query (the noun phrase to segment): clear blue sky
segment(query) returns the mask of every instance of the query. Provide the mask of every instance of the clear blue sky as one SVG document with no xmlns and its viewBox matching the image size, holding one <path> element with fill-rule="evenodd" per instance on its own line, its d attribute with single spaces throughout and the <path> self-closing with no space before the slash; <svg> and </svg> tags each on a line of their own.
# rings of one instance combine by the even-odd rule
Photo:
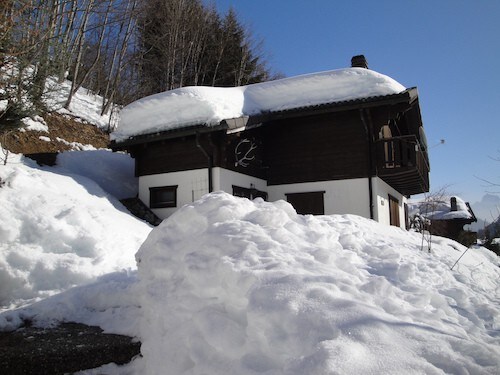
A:
<svg viewBox="0 0 500 375">
<path fill-rule="evenodd" d="M 423 121 L 430 147 L 431 169 L 431 191 L 448 185 L 448 191 L 472 203 L 480 200 L 488 189 L 476 176 L 500 182 L 500 161 L 493 161 L 489 157 L 500 157 L 500 0 L 362 0 L 215 0 L 216 8 L 224 14 L 231 5 L 256 37 L 263 40 L 269 66 L 287 76 L 348 67 L 353 55 L 364 54 L 367 58 L 370 69 L 390 76 L 407 87 L 418 86 Z M 445 139 L 445 144 L 434 147 L 441 139 Z"/>
</svg>

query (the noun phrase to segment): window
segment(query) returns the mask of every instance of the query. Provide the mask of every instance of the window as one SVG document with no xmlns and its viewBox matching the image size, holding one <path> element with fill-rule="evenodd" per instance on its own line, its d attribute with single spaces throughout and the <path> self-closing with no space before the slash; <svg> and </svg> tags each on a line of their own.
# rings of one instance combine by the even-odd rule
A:
<svg viewBox="0 0 500 375">
<path fill-rule="evenodd" d="M 245 188 L 234 185 L 232 186 L 233 190 L 233 195 L 239 197 L 244 197 L 252 200 L 256 198 L 261 198 L 265 200 L 267 200 L 267 193 L 256 189 L 251 184 L 251 188 Z"/>
<path fill-rule="evenodd" d="M 324 191 L 320 191 L 318 192 L 296 193 L 292 193 L 286 194 L 287 200 L 294 207 L 298 214 L 303 214 L 324 215 Z"/>
<path fill-rule="evenodd" d="M 172 186 L 152 187 L 150 189 L 150 208 L 156 208 L 177 207 L 177 195 L 176 193 L 178 185 L 174 185 L 176 186 Z"/>
</svg>

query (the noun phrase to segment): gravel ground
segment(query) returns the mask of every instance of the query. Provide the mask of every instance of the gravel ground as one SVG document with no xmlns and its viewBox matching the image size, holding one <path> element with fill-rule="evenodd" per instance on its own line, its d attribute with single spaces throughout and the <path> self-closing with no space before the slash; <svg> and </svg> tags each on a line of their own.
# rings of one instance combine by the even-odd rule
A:
<svg viewBox="0 0 500 375">
<path fill-rule="evenodd" d="M 132 358 L 140 353 L 140 342 L 126 336 L 111 334 L 104 334 L 100 328 L 76 323 L 64 323 L 57 327 L 49 329 L 45 329 L 30 327 L 24 327 L 12 332 L 0 332 L 0 374 L 24 374 L 51 375 L 73 373 L 81 370 L 95 368 L 111 362 L 118 364 L 128 363 Z"/>
</svg>

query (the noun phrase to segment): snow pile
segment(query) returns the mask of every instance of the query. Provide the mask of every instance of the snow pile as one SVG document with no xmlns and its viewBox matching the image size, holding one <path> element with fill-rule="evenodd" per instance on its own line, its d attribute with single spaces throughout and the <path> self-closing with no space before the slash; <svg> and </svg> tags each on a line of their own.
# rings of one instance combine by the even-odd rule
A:
<svg viewBox="0 0 500 375">
<path fill-rule="evenodd" d="M 144 359 L 135 362 L 136 373 L 159 374 L 328 374 L 392 373 L 397 374 L 483 373 L 498 374 L 500 369 L 500 271 L 496 255 L 482 248 L 470 250 L 453 270 L 449 269 L 466 248 L 453 241 L 434 236 L 433 254 L 421 251 L 421 238 L 418 234 L 387 226 L 352 215 L 315 217 L 297 215 L 291 205 L 283 201 L 272 203 L 237 198 L 221 192 L 205 196 L 200 200 L 179 210 L 152 232 L 137 254 L 139 281 L 136 291 L 141 310 L 140 335 Z"/>
<path fill-rule="evenodd" d="M 443 197 L 439 199 L 433 199 L 425 201 L 421 201 L 411 202 L 409 205 L 409 214 L 413 216 L 418 214 L 430 220 L 441 220 L 464 219 L 474 219 L 474 216 L 469 209 L 466 203 L 459 197 L 455 196 L 455 197 Z M 451 202 L 452 198 L 456 198 L 456 211 L 451 211 L 452 207 Z"/>
<path fill-rule="evenodd" d="M 391 78 L 371 70 L 359 68 L 344 69 L 298 76 L 240 87 L 228 88 L 202 87 L 185 87 L 146 97 L 127 106 L 120 112 L 120 120 L 118 128 L 112 134 L 112 138 L 119 141 L 135 135 L 146 134 L 193 125 L 201 125 L 213 126 L 224 120 L 274 111 L 278 111 L 348 100 L 365 98 L 373 96 L 394 94 L 406 90 L 403 86 Z"/>
<path fill-rule="evenodd" d="M 297 215 L 292 207 L 284 201 L 270 203 L 260 200 L 250 201 L 220 192 L 211 194 L 181 209 L 153 230 L 137 254 L 138 272 L 118 272 L 103 276 L 95 283 L 71 289 L 25 308 L 0 314 L 0 330 L 18 327 L 24 319 L 32 319 L 36 326 L 48 326 L 57 321 L 72 321 L 101 326 L 106 332 L 132 335 L 141 339 L 143 358 L 137 358 L 128 366 L 107 365 L 81 374 L 205 374 L 288 374 L 443 374 L 500 374 L 500 276 L 499 259 L 494 253 L 479 247 L 471 249 L 450 269 L 467 248 L 451 240 L 433 236 L 432 253 L 420 250 L 421 235 L 351 215 L 315 216 Z M 23 255 L 27 249 L 18 247 L 10 253 L 13 258 Z M 109 218 L 102 199 L 94 204 Z M 121 249 L 121 243 L 107 250 Z M 81 209 L 90 209 L 83 201 Z"/>
<path fill-rule="evenodd" d="M 27 321 L 32 321 L 36 327 L 51 327 L 56 326 L 61 322 L 76 322 L 94 326 L 100 326 L 107 332 L 128 335 L 132 337 L 139 337 L 139 326 L 141 309 L 137 302 L 137 271 L 123 270 L 98 277 L 96 281 L 75 287 L 25 307 L 0 313 L 0 331 L 9 331 L 17 329 Z M 119 370 L 118 374 L 124 374 Z"/>
<path fill-rule="evenodd" d="M 53 168 L 37 168 L 32 161 L 16 156 L 11 156 L 7 165 L 0 166 L 0 279 L 0 309 L 19 305 L 29 300 L 42 298 L 73 286 L 92 281 L 98 276 L 122 269 L 135 268 L 134 254 L 150 231 L 150 226 L 131 216 L 116 198 L 104 191 L 98 183 L 112 193 L 119 195 L 124 191 L 118 181 L 114 181 L 115 188 L 110 188 L 112 178 L 120 174 L 98 177 L 99 173 L 107 173 L 114 169 L 119 172 L 124 162 L 118 162 L 117 158 L 129 156 L 115 154 L 106 160 L 108 164 L 105 168 L 106 154 L 102 151 L 87 158 L 91 165 L 73 163 L 79 153 L 67 153 L 61 159 L 63 167 Z M 80 172 L 89 178 L 76 174 Z"/>
</svg>

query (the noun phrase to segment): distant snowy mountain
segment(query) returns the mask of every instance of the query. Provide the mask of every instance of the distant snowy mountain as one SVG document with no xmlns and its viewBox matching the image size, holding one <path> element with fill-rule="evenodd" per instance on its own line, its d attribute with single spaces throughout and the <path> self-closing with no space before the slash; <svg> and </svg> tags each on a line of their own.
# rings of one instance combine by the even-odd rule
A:
<svg viewBox="0 0 500 375">
<path fill-rule="evenodd" d="M 476 231 L 484 229 L 485 225 L 491 223 L 500 216 L 500 198 L 498 195 L 490 194 L 485 194 L 479 202 L 472 203 L 471 206 L 475 214 L 478 219 L 478 222 L 471 225 L 471 228 Z"/>
<path fill-rule="evenodd" d="M 486 221 L 491 222 L 497 218 L 500 214 L 500 198 L 498 195 L 490 194 L 486 194 L 482 197 L 481 201 L 471 204 L 476 216 Z"/>
</svg>

